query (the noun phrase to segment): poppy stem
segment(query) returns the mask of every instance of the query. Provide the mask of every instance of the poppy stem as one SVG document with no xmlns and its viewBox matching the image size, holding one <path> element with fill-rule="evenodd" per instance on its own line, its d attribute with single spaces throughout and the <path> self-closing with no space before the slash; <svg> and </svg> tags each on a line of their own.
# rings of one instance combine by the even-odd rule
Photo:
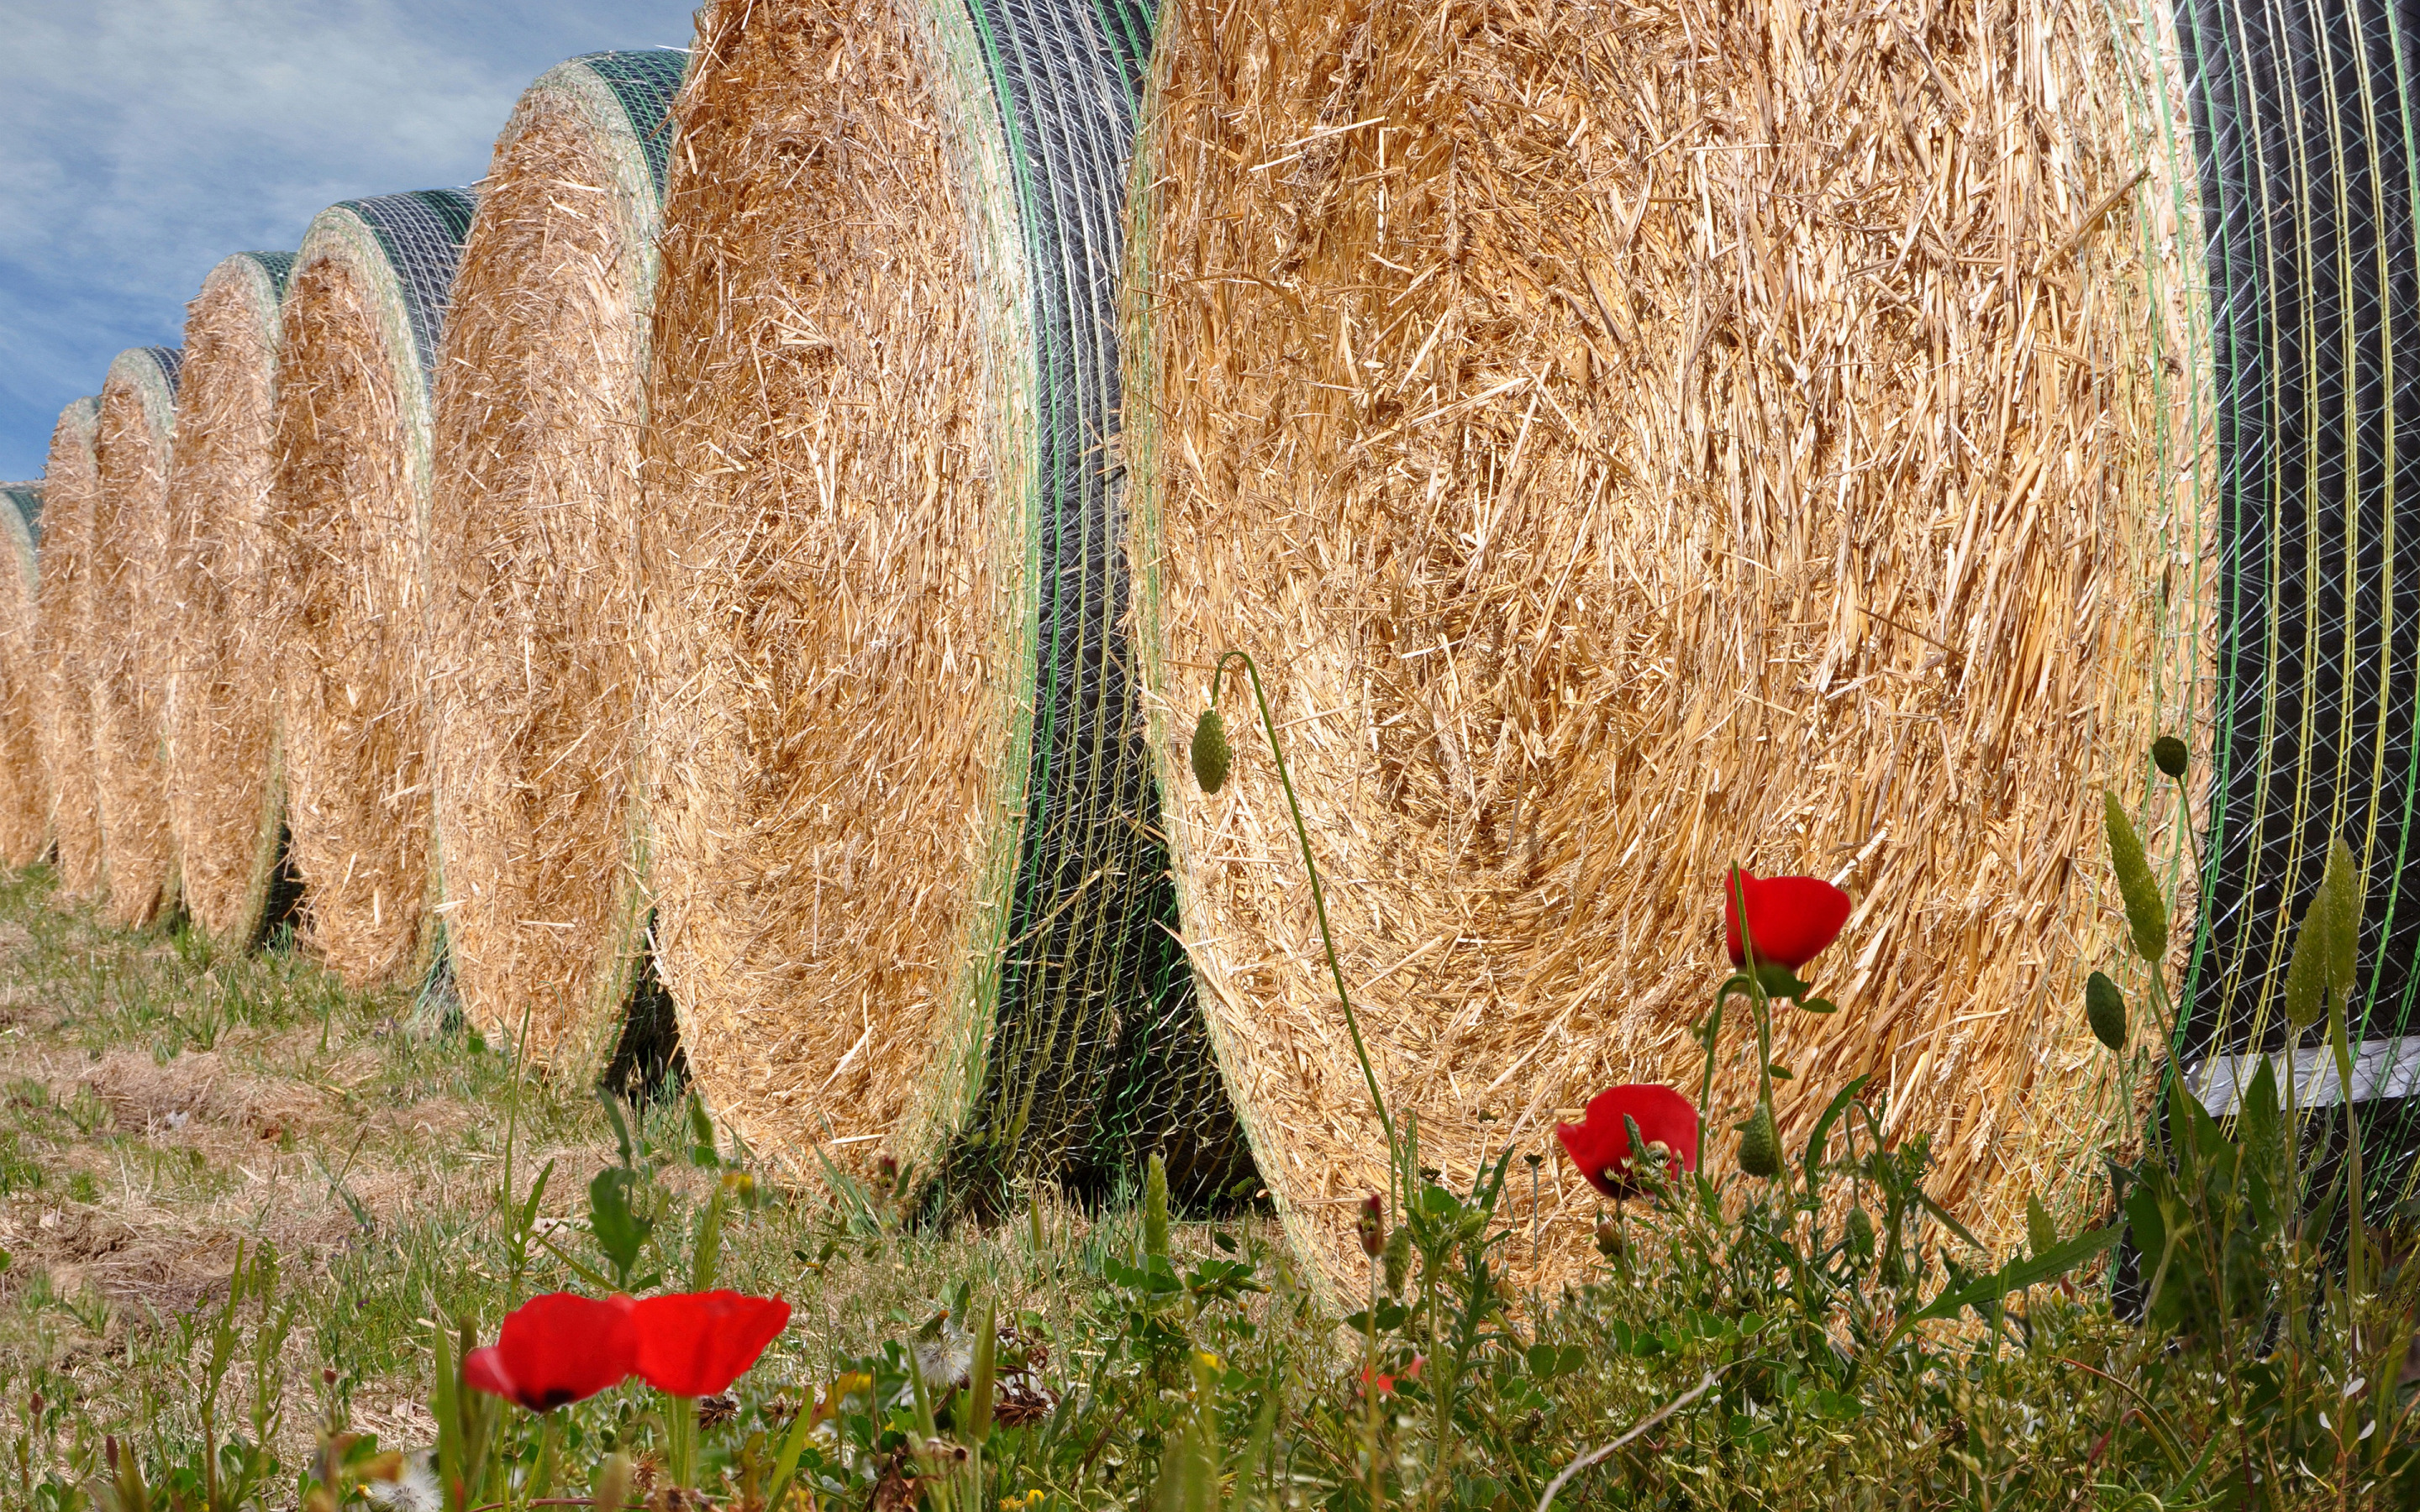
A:
<svg viewBox="0 0 2420 1512">
<path fill-rule="evenodd" d="M 523 1489 L 523 1505 L 535 1505 L 539 1499 L 551 1497 L 556 1471 L 558 1438 L 558 1412 L 551 1410 L 540 1414 L 540 1439 L 537 1457 L 531 1474 Z"/>
<path fill-rule="evenodd" d="M 1771 1106 L 1772 1057 L 1770 1040 L 1770 999 L 1764 987 L 1749 923 L 1743 869 L 1735 862 L 1730 870 L 1729 885 L 1736 916 L 1758 1044 L 1759 1099 L 1752 1119 Z M 1786 1197 L 1794 1191 L 1787 1161 L 1780 1158 L 1776 1132 L 1775 1154 L 1776 1170 L 1772 1179 L 1779 1183 Z M 1713 1065 L 1710 1046 L 1709 1072 Z"/>
<path fill-rule="evenodd" d="M 662 1397 L 666 1408 L 667 1449 L 667 1467 L 675 1488 L 694 1490 L 697 1425 L 696 1398 L 666 1395 Z"/>
<path fill-rule="evenodd" d="M 1365 1084 L 1387 1139 L 1391 1165 L 1397 1154 L 1396 1132 L 1375 1075 L 1340 966 L 1324 902 L 1324 892 L 1307 830 L 1286 763 L 1277 739 L 1276 726 L 1266 700 L 1257 664 L 1248 653 L 1233 649 L 1223 654 L 1214 668 L 1209 707 L 1217 708 L 1219 684 L 1229 660 L 1240 660 L 1247 670 L 1302 852 L 1326 958 Z"/>
</svg>

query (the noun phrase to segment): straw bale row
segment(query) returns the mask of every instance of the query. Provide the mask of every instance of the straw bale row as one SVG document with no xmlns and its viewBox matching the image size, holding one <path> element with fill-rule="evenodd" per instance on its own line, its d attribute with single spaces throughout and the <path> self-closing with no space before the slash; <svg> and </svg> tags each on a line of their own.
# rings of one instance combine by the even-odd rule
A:
<svg viewBox="0 0 2420 1512">
<path fill-rule="evenodd" d="M 1943 1194 L 1999 1221 L 2098 1133 L 2081 1116 L 2103 1065 L 2071 1005 L 2110 933 L 2095 833 L 2100 788 L 2133 778 L 2149 739 L 2159 575 L 2140 498 L 2146 367 L 2127 74 L 2096 14 L 2029 0 L 2001 7 L 1540 3 L 1222 6 L 1178 0 L 1162 24 L 1135 393 L 1143 618 L 1185 924 L 1225 1071 L 1292 1233 L 1351 1276 L 1351 1199 L 1378 1182 L 1384 1148 L 1328 983 L 1277 776 L 1238 693 L 1235 780 L 1209 798 L 1181 774 L 1181 740 L 1227 647 L 1261 659 L 1384 1090 L 1420 1119 L 1423 1156 L 1462 1183 L 1507 1143 L 1551 1151 L 1550 1126 L 1605 1085 L 1641 1079 L 1697 1088 L 1699 1050 L 1689 1035 L 1723 973 L 1718 883 L 1729 864 L 1834 878 L 1857 901 L 1844 947 L 1818 964 L 1837 1017 L 1783 1012 L 1776 1042 L 1785 1143 L 1853 1076 L 1872 1075 L 1897 1134 L 1933 1134 Z M 1558 1159 L 1538 1218 L 1565 1257 L 1582 1252 L 1595 1198 Z M 1730 1038 L 1708 1147 L 1728 1162 L 1755 1075 Z"/>
<path fill-rule="evenodd" d="M 1269 682 L 1379 1072 L 1457 1182 L 1507 1143 L 1548 1149 L 1557 1115 L 1613 1080 L 1696 1084 L 1687 1031 L 1719 976 L 1716 887 L 1726 863 L 1838 877 L 1860 903 L 1827 994 L 1836 1018 L 1786 1018 L 1777 1053 L 1809 1089 L 1871 1072 L 1895 1130 L 1932 1132 L 1948 1193 L 1988 1219 L 2090 1134 L 2094 1062 L 2070 1011 L 2109 930 L 2090 866 L 2093 792 L 2142 746 L 2163 697 L 2162 565 L 2200 523 L 2146 501 L 2159 322 L 2143 266 L 2173 255 L 2127 113 L 2140 68 L 2102 27 L 2045 0 L 1966 9 L 1482 0 L 1141 10 L 1086 0 L 716 0 L 693 55 L 602 54 L 571 62 L 526 93 L 474 205 L 456 192 L 347 201 L 313 222 L 289 271 L 268 254 L 231 259 L 210 276 L 167 452 L 168 412 L 132 378 L 63 418 L 54 445 L 37 626 L 52 831 L 70 890 L 91 891 L 104 835 L 114 907 L 172 897 L 176 851 L 130 849 L 121 868 L 110 785 L 147 753 L 183 852 L 185 896 L 215 933 L 249 938 L 282 860 L 305 890 L 301 937 L 351 981 L 443 969 L 471 1018 L 566 1075 L 593 1076 L 651 970 L 670 992 L 690 1068 L 721 1118 L 810 1174 L 881 1154 L 979 1201 L 1015 1177 L 1101 1189 L 1146 1147 L 1199 1196 L 1230 1189 L 1256 1167 L 1304 1251 L 1342 1276 L 1352 1201 L 1380 1180 L 1376 1126 L 1330 995 L 1275 771 L 1231 701 L 1233 783 L 1204 797 L 1182 768 L 1210 667 L 1229 647 L 1253 653 Z M 1540 1218 L 1560 1275 L 1591 1200 L 1559 1163 Z M 150 552 L 165 628 L 93 619 Z"/>
<path fill-rule="evenodd" d="M 40 859 L 49 848 L 50 799 L 39 748 L 40 676 L 35 643 L 41 501 L 39 483 L 0 485 L 0 865 L 22 867 Z"/>
</svg>

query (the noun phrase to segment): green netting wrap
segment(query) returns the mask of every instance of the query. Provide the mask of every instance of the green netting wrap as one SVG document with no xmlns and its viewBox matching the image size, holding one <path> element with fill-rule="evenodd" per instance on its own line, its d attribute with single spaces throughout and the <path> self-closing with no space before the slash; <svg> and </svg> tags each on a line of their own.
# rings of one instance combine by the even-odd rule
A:
<svg viewBox="0 0 2420 1512">
<path fill-rule="evenodd" d="M 651 980 L 645 958 L 646 862 L 636 796 L 639 470 L 647 325 L 656 283 L 669 107 L 689 62 L 686 51 L 591 54 L 551 69 L 525 90 L 497 143 L 453 289 L 437 393 L 434 489 L 428 526 L 430 702 L 435 827 L 446 959 L 462 1011 L 493 1038 L 569 1079 L 593 1080 L 624 1047 L 628 1006 Z M 631 1042 L 629 1059 L 661 1065 L 670 1043 Z"/>
<path fill-rule="evenodd" d="M 176 850 L 163 784 L 164 696 L 167 671 L 161 637 L 165 626 L 161 564 L 166 535 L 167 492 L 182 348 L 150 346 L 123 352 L 113 362 L 102 390 L 96 442 L 98 476 L 90 562 L 90 612 L 84 652 L 92 704 L 93 769 L 105 888 L 104 916 L 124 926 L 145 925 L 177 904 Z"/>
<path fill-rule="evenodd" d="M 48 787 L 39 748 L 40 672 L 36 649 L 36 618 L 39 585 L 38 548 L 40 536 L 41 486 L 38 483 L 0 485 L 0 865 L 22 867 L 40 859 L 48 847 L 49 807 Z"/>
<path fill-rule="evenodd" d="M 23 549 L 29 552 L 39 548 L 41 486 L 39 481 L 0 485 L 0 496 L 17 511 L 17 525 L 9 526 L 0 520 L 0 529 L 8 530 L 13 541 L 21 537 Z"/>
<path fill-rule="evenodd" d="M 179 853 L 180 898 L 196 925 L 228 949 L 247 948 L 281 920 L 293 900 L 282 872 L 285 777 L 276 714 L 277 643 L 270 634 L 275 370 L 282 335 L 281 306 L 294 254 L 245 251 L 213 267 L 189 308 L 162 561 L 160 654 L 165 668 L 163 789 Z"/>
<path fill-rule="evenodd" d="M 2292 933 L 2317 885 L 2332 837 L 2344 837 L 2366 869 L 2367 887 L 2352 1030 L 2370 1199 L 2381 1203 L 2412 1190 L 2420 1119 L 2420 1036 L 2414 1033 L 2420 900 L 2402 896 L 2420 819 L 2420 151 L 2413 146 L 2420 67 L 2420 8 L 2408 4 L 2237 6 L 2180 0 L 2177 12 L 2207 244 L 2216 463 L 2211 487 L 2217 572 L 2211 783 L 2182 1061 L 2207 1101 L 2223 1107 L 2250 1074 L 2245 1056 L 2296 1045 L 2304 1104 L 2340 1127 L 2345 1096 L 2330 1060 L 2277 1010 Z"/>
<path fill-rule="evenodd" d="M 321 212 L 307 230 L 286 287 L 276 387 L 271 538 L 273 636 L 278 640 L 289 857 L 304 889 L 303 935 L 349 981 L 359 985 L 426 967 L 438 949 L 432 917 L 425 666 L 426 544 L 431 479 L 431 389 L 450 284 L 474 206 L 464 191 L 427 191 L 345 202 Z"/>
<path fill-rule="evenodd" d="M 1173 910 L 1127 645 L 1116 318 L 1128 162 L 1147 29 L 1139 12 L 1081 3 L 932 5 L 873 0 L 731 1 L 702 17 L 696 78 L 683 97 L 654 341 L 646 546 L 649 817 L 658 960 L 681 1015 L 682 1052 L 717 1111 L 812 1175 L 817 1159 L 911 1164 L 953 1203 L 986 1203 L 1029 1177 L 1097 1191 L 1143 1148 L 1163 1148 L 1192 1192 L 1223 1191 L 1246 1170 L 1171 936 Z"/>
<path fill-rule="evenodd" d="M 684 79 L 690 55 L 686 50 L 655 49 L 641 51 L 601 52 L 581 55 L 546 77 L 568 87 L 582 87 L 574 73 L 592 79 L 611 94 L 620 110 L 620 124 L 645 164 L 659 204 L 667 184 L 672 134 L 668 127 L 670 109 Z"/>
<path fill-rule="evenodd" d="M 1129 579 L 1121 449 L 1120 282 L 1124 270 L 1127 181 L 1151 44 L 1150 11 L 1117 0 L 991 0 L 970 6 L 1001 111 L 1032 282 L 1037 492 L 1028 515 L 1036 576 L 1033 717 L 1025 818 L 994 1033 L 981 1092 L 956 1157 L 977 1188 L 1029 1168 L 1065 1170 L 1077 1184 L 1100 1188 L 1151 1149 L 1163 1151 L 1179 1196 L 1216 1198 L 1249 1174 L 1249 1162 L 1200 1020 L 1191 968 L 1176 937 L 1177 912 L 1127 624 Z"/>
</svg>

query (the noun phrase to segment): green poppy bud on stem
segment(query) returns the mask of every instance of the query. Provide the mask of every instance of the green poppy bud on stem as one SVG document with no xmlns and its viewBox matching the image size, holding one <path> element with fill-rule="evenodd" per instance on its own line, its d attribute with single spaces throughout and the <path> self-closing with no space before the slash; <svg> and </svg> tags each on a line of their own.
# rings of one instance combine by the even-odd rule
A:
<svg viewBox="0 0 2420 1512">
<path fill-rule="evenodd" d="M 626 1453 L 617 1452 L 608 1457 L 596 1481 L 594 1504 L 598 1512 L 624 1512 L 628 1504 L 634 1467 L 630 1457 Z"/>
<path fill-rule="evenodd" d="M 2186 773 L 2189 756 L 2188 749 L 2182 740 L 2173 734 L 2164 734 L 2153 742 L 2151 750 L 2155 764 L 2162 773 L 2171 779 L 2181 779 Z"/>
<path fill-rule="evenodd" d="M 2158 965 L 2165 952 L 2168 935 L 2166 906 L 2138 838 L 2115 794 L 2104 790 L 2104 827 L 2118 883 L 2136 952 L 2147 961 Z"/>
<path fill-rule="evenodd" d="M 1860 1257 L 1869 1257 L 1873 1252 L 1875 1238 L 1873 1223 L 1863 1208 L 1852 1206 L 1846 1219 L 1846 1235 L 1852 1252 Z"/>
<path fill-rule="evenodd" d="M 1388 1294 L 1400 1296 L 1407 1280 L 1411 1255 L 1411 1235 L 1408 1226 L 1398 1226 L 1388 1238 L 1382 1252 L 1384 1284 Z"/>
<path fill-rule="evenodd" d="M 1738 1152 L 1738 1164 L 1741 1170 L 1751 1176 L 1769 1179 L 1778 1176 L 1781 1170 L 1780 1147 L 1775 1117 L 1770 1103 L 1760 1103 L 1750 1119 L 1738 1128 L 1742 1136 Z"/>
<path fill-rule="evenodd" d="M 2340 1001 L 2348 1001 L 2356 982 L 2358 949 L 2366 883 L 2357 862 L 2346 842 L 2339 837 L 2333 841 L 2321 882 L 2320 898 L 2327 907 L 2326 955 L 2328 988 Z"/>
<path fill-rule="evenodd" d="M 1170 1196 L 1164 1161 L 1159 1151 L 1154 1151 L 1149 1158 L 1146 1172 L 1144 1215 L 1144 1246 L 1147 1256 L 1165 1257 L 1170 1254 Z"/>
<path fill-rule="evenodd" d="M 2112 980 L 2100 971 L 2093 971 L 2087 980 L 2085 994 L 2087 1021 L 2097 1039 L 2114 1052 L 2123 1052 L 2128 1039 L 2128 1025 L 2126 1008 L 2122 995 Z"/>
<path fill-rule="evenodd" d="M 2324 1014 L 2328 983 L 2324 936 L 2327 932 L 2327 899 L 2324 881 L 2320 892 L 2314 897 L 2296 931 L 2283 990 L 2282 1011 L 2297 1029 L 2306 1029 Z"/>
<path fill-rule="evenodd" d="M 1216 709 L 1206 709 L 1200 716 L 1192 737 L 1190 752 L 1192 768 L 1198 783 L 1205 794 L 1215 795 L 1222 788 L 1230 770 L 1231 759 L 1221 717 Z"/>
</svg>

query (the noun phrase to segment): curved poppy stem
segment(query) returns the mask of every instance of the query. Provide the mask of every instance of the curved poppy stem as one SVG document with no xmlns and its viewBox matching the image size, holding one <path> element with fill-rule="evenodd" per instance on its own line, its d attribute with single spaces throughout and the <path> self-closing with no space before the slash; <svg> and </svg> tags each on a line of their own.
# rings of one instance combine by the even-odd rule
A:
<svg viewBox="0 0 2420 1512">
<path fill-rule="evenodd" d="M 695 1398 L 666 1394 L 661 1397 L 666 1406 L 667 1444 L 667 1466 L 674 1487 L 684 1490 L 695 1489 L 695 1462 L 697 1437 L 697 1410 Z"/>
<path fill-rule="evenodd" d="M 1247 670 L 1266 736 L 1284 792 L 1304 860 L 1326 958 L 1369 1095 L 1386 1135 L 1391 1165 L 1397 1154 L 1396 1132 L 1374 1072 L 1339 963 L 1325 905 L 1323 887 L 1290 773 L 1277 739 L 1276 726 L 1267 702 L 1256 663 L 1248 653 L 1233 649 L 1221 655 L 1215 666 L 1209 705 L 1217 708 L 1220 680 L 1229 660 L 1240 660 Z"/>
<path fill-rule="evenodd" d="M 1735 862 L 1730 869 L 1727 884 L 1731 908 L 1738 924 L 1744 964 L 1742 970 L 1747 983 L 1758 1042 L 1760 1083 L 1759 1110 L 1771 1103 L 1770 1001 L 1763 987 L 1747 916 L 1742 870 Z M 1704 1165 L 1705 1119 L 1711 1112 L 1712 1087 L 1717 1061 L 1723 998 L 1718 993 L 1717 1004 L 1710 1016 L 1699 1109 L 1698 1157 L 1700 1169 Z M 1794 1188 L 1788 1176 L 1788 1163 L 1781 1160 L 1778 1180 L 1787 1193 Z"/>
<path fill-rule="evenodd" d="M 557 1468 L 558 1447 L 558 1410 L 551 1410 L 540 1414 L 540 1441 L 537 1458 L 525 1489 L 524 1505 L 535 1505 L 551 1495 Z"/>
</svg>

